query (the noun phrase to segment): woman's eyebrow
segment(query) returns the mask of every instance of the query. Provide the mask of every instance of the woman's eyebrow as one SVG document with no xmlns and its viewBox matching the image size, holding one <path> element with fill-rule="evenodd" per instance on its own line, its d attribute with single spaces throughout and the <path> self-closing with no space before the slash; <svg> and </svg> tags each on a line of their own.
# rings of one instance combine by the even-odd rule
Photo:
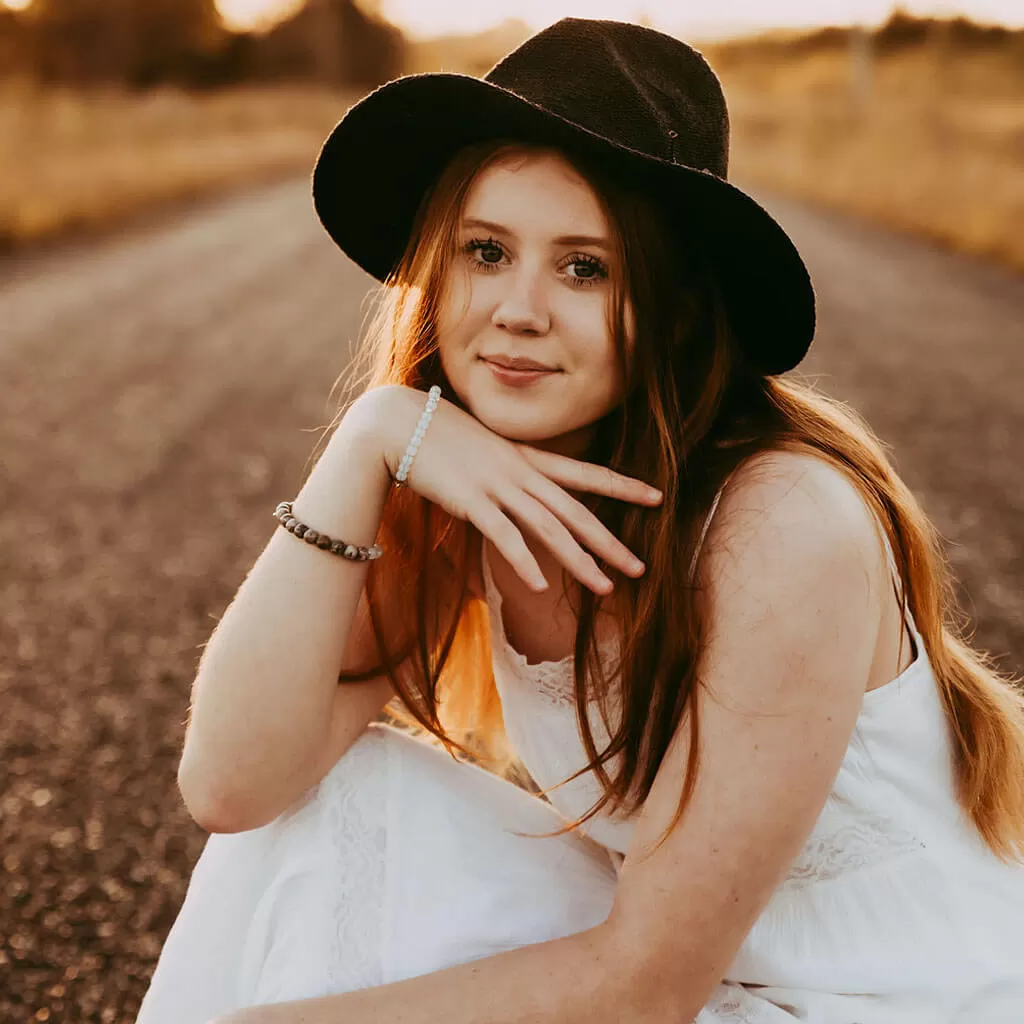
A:
<svg viewBox="0 0 1024 1024">
<path fill-rule="evenodd" d="M 582 245 L 598 247 L 610 250 L 611 246 L 607 238 L 597 236 L 579 235 L 564 235 L 552 240 L 554 245 Z M 466 218 L 463 223 L 467 227 L 481 227 L 493 232 L 508 235 L 514 238 L 518 237 L 515 232 L 503 225 L 479 218 Z"/>
</svg>

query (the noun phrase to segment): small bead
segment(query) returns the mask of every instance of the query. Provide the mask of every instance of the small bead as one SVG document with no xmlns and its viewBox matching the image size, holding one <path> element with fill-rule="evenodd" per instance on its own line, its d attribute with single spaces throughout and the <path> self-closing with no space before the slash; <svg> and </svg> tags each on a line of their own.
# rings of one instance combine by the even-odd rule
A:
<svg viewBox="0 0 1024 1024">
<path fill-rule="evenodd" d="M 289 516 L 283 520 L 283 524 L 287 530 L 292 530 L 299 521 L 293 516 Z"/>
<path fill-rule="evenodd" d="M 353 560 L 357 557 L 357 549 L 355 545 L 347 544 L 344 550 L 344 557 Z"/>
<path fill-rule="evenodd" d="M 307 529 L 303 536 L 304 540 L 311 544 L 315 544 L 320 536 L 318 532 L 314 529 L 308 528 Z"/>
<path fill-rule="evenodd" d="M 341 555 L 346 547 L 346 543 L 342 540 L 335 540 L 330 544 L 330 549 L 334 554 Z"/>
<path fill-rule="evenodd" d="M 319 549 L 328 550 L 332 544 L 332 539 L 328 536 L 321 534 L 316 543 Z"/>
<path fill-rule="evenodd" d="M 293 534 L 299 538 L 303 538 L 309 527 L 298 521 L 292 530 Z"/>
</svg>

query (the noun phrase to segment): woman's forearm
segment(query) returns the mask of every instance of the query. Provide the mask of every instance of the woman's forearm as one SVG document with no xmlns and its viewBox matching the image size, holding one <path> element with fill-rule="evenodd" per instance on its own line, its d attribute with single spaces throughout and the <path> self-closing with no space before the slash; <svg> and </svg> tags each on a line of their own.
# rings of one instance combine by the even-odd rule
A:
<svg viewBox="0 0 1024 1024">
<path fill-rule="evenodd" d="M 651 990 L 642 984 L 630 958 L 612 942 L 607 923 L 571 936 L 530 945 L 402 981 L 334 996 L 247 1008 L 218 1018 L 211 1024 L 656 1024 L 664 1024 L 667 1019 Z"/>
<path fill-rule="evenodd" d="M 192 815 L 210 830 L 231 831 L 254 827 L 274 817 L 307 787 L 310 762 L 322 747 L 337 686 L 337 676 L 368 569 L 368 563 L 344 559 L 303 543 L 283 529 L 276 530 L 240 587 L 205 648 L 192 690 L 190 719 L 178 775 L 179 788 Z M 390 481 L 382 456 L 368 425 L 364 407 L 349 409 L 293 503 L 295 516 L 327 535 L 359 545 L 370 546 L 376 537 Z"/>
</svg>

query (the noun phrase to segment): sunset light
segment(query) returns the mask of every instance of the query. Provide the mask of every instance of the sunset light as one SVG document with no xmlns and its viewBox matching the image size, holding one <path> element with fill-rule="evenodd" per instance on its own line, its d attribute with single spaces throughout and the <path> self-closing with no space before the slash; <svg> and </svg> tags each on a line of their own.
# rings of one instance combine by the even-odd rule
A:
<svg viewBox="0 0 1024 1024">
<path fill-rule="evenodd" d="M 591 0 L 582 13 L 577 0 L 476 0 L 470 5 L 461 0 L 377 0 L 360 4 L 364 9 L 378 11 L 415 40 L 450 33 L 468 34 L 489 29 L 508 19 L 519 19 L 535 30 L 550 24 L 562 17 L 583 14 L 588 17 L 639 21 L 669 32 L 707 38 L 749 33 L 773 27 L 796 28 L 857 23 L 872 25 L 882 23 L 897 5 L 915 15 L 943 17 L 966 16 L 983 23 L 1024 26 L 1024 4 L 1019 0 L 896 0 L 776 0 L 755 6 L 747 0 L 719 0 L 702 8 L 692 5 L 688 11 L 676 0 Z M 306 0 L 214 0 L 227 26 L 237 31 L 267 29 L 302 6 Z M 33 0 L 0 0 L 0 9 L 25 10 Z"/>
<path fill-rule="evenodd" d="M 242 31 L 267 27 L 288 16 L 303 5 L 304 0 L 216 0 L 217 6 L 225 23 L 231 28 Z"/>
<path fill-rule="evenodd" d="M 510 18 L 519 18 L 535 30 L 566 16 L 584 14 L 589 17 L 643 21 L 666 31 L 711 36 L 747 33 L 769 27 L 809 27 L 828 24 L 879 23 L 885 20 L 896 5 L 892 0 L 776 0 L 755 6 L 747 0 L 718 0 L 711 6 L 688 5 L 689 11 L 676 0 L 591 0 L 582 12 L 577 0 L 478 0 L 470 5 L 461 0 L 384 0 L 363 6 L 375 8 L 414 39 L 450 33 L 470 33 L 491 28 Z M 909 0 L 899 5 L 914 14 L 950 17 L 960 14 L 988 24 L 1024 25 L 1024 5 L 1018 0 Z M 250 28 L 268 24 L 301 5 L 302 0 L 216 0 L 227 23 L 234 28 Z M 23 3 L 27 0 L 3 0 L 8 3 Z"/>
</svg>

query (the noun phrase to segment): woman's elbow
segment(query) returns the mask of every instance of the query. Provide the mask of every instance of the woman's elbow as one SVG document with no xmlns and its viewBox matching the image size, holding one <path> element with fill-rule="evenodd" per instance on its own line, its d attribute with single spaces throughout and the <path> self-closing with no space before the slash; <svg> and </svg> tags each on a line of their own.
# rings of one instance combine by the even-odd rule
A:
<svg viewBox="0 0 1024 1024">
<path fill-rule="evenodd" d="M 232 797 L 217 793 L 205 780 L 197 780 L 182 759 L 177 775 L 177 785 L 185 807 L 192 819 L 205 831 L 212 833 L 236 833 L 258 828 L 272 820 L 276 815 L 270 814 L 265 810 L 248 806 L 236 796 Z"/>
</svg>

